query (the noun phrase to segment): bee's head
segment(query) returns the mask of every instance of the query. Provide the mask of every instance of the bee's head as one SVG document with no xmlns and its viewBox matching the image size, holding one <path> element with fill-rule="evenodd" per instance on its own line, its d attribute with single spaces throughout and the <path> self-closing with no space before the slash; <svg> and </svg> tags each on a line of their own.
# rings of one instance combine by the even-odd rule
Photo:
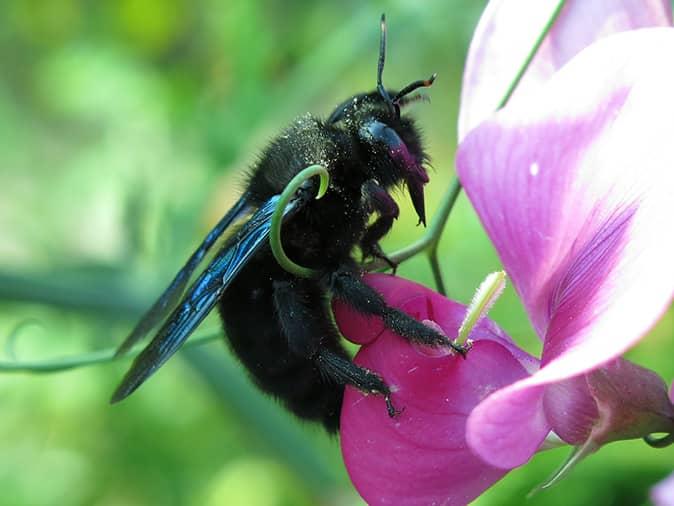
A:
<svg viewBox="0 0 674 506">
<path fill-rule="evenodd" d="M 415 81 L 398 91 L 388 90 L 383 86 L 382 77 L 385 60 L 386 36 L 385 16 L 381 17 L 381 33 L 377 77 L 377 89 L 371 92 L 355 95 L 338 106 L 328 118 L 328 123 L 341 125 L 357 138 L 360 144 L 367 147 L 372 161 L 370 169 L 375 173 L 371 175 L 385 183 L 394 183 L 404 180 L 408 188 L 413 205 L 421 223 L 425 224 L 425 208 L 423 187 L 429 180 L 423 164 L 426 158 L 421 143 L 420 135 L 411 118 L 401 116 L 401 108 L 422 97 L 410 94 L 419 88 L 431 86 L 435 79 L 435 73 L 428 79 Z"/>
</svg>

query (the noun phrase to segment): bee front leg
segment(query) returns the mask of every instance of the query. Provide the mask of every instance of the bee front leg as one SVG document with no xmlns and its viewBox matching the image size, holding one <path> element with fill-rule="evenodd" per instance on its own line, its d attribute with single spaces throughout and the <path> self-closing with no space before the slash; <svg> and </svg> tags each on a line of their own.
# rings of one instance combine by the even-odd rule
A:
<svg viewBox="0 0 674 506">
<path fill-rule="evenodd" d="M 387 257 L 379 245 L 379 241 L 388 233 L 392 226 L 394 220 L 398 218 L 399 214 L 399 208 L 397 204 L 384 188 L 381 187 L 376 180 L 370 179 L 363 184 L 361 188 L 361 192 L 364 203 L 371 212 L 376 212 L 379 216 L 376 221 L 368 227 L 360 241 L 360 246 L 364 257 L 370 257 L 382 259 L 390 266 L 394 274 L 397 268 L 397 264 Z"/>
<path fill-rule="evenodd" d="M 330 284 L 334 296 L 352 307 L 361 314 L 381 317 L 387 328 L 409 341 L 430 346 L 448 346 L 465 358 L 468 348 L 454 342 L 449 338 L 398 309 L 388 306 L 382 296 L 375 290 L 364 283 L 359 275 L 348 269 L 341 269 L 332 274 Z"/>
</svg>

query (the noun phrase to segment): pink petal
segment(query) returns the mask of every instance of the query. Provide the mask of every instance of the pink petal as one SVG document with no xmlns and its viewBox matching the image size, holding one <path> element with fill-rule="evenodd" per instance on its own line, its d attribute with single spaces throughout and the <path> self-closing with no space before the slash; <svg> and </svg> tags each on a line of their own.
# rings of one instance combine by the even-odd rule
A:
<svg viewBox="0 0 674 506">
<path fill-rule="evenodd" d="M 469 431 L 481 432 L 480 425 L 502 416 L 504 429 L 480 434 L 480 455 L 495 465 L 512 466 L 513 456 L 495 452 L 488 456 L 495 440 L 508 447 L 500 438 L 518 439 L 518 431 L 508 432 L 520 415 L 512 406 L 526 402 L 533 413 L 543 398 L 540 386 L 586 372 L 620 355 L 644 335 L 670 304 L 674 287 L 674 233 L 670 223 L 674 212 L 674 152 L 671 148 L 671 134 L 674 130 L 674 67 L 668 63 L 674 55 L 674 29 L 647 29 L 610 36 L 582 52 L 545 85 L 538 96 L 514 104 L 473 131 L 461 145 L 457 160 L 459 174 L 469 196 L 524 304 L 537 332 L 544 340 L 542 370 L 489 398 L 469 419 Z"/>
<path fill-rule="evenodd" d="M 496 467 L 510 469 L 523 464 L 537 451 L 551 428 L 543 408 L 543 397 L 544 387 L 528 388 L 512 390 L 507 387 L 498 391 L 476 407 L 468 418 L 466 429 L 466 436 L 470 448 L 486 462 Z"/>
<path fill-rule="evenodd" d="M 477 27 L 470 47 L 464 75 L 459 122 L 459 139 L 463 139 L 466 134 L 495 111 L 499 103 L 557 4 L 557 0 L 492 0 L 484 12 Z M 597 40 L 611 34 L 645 27 L 672 26 L 672 10 L 669 0 L 569 0 L 527 71 L 511 100 L 516 102 L 519 97 L 526 97 L 534 93 L 561 67 L 581 50 Z"/>
<path fill-rule="evenodd" d="M 436 357 L 423 354 L 402 339 L 387 331 L 374 342 L 363 347 L 356 357 L 356 363 L 378 372 L 394 390 L 393 401 L 396 408 L 405 410 L 394 419 L 389 418 L 382 397 L 366 396 L 351 387 L 347 388 L 342 413 L 340 436 L 345 465 L 356 488 L 368 504 L 466 504 L 503 476 L 506 471 L 488 466 L 471 452 L 465 442 L 466 419 L 472 408 L 491 392 L 525 376 L 526 371 L 503 346 L 489 339 L 477 341 L 465 360 L 455 355 Z"/>
<path fill-rule="evenodd" d="M 404 411 L 393 420 L 388 416 L 383 399 L 378 396 L 366 396 L 352 388 L 346 388 L 340 433 L 345 464 L 355 486 L 369 504 L 466 504 L 507 472 L 487 465 L 469 451 L 465 439 L 466 419 L 474 406 L 492 392 L 528 375 L 526 368 L 536 363 L 535 359 L 518 349 L 494 323 L 485 318 L 470 334 L 475 343 L 466 359 L 450 354 L 439 354 L 408 343 L 389 331 L 376 328 L 371 319 L 365 319 L 342 304 L 335 303 L 336 319 L 342 331 L 355 342 L 367 341 L 354 359 L 357 363 L 380 374 L 393 389 L 393 404 Z M 388 303 L 441 330 L 448 336 L 455 336 L 467 307 L 449 300 L 421 285 L 393 276 L 376 274 L 365 276 L 366 282 L 379 291 Z M 359 338 L 358 329 L 362 323 L 365 339 Z"/>
</svg>

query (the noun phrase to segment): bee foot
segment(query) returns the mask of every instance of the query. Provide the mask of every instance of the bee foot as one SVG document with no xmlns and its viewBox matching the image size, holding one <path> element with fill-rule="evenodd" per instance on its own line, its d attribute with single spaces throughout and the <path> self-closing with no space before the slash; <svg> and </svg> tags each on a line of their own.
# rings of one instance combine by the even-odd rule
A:
<svg viewBox="0 0 674 506">
<path fill-rule="evenodd" d="M 390 394 L 385 394 L 385 401 L 387 409 L 388 414 L 390 418 L 395 418 L 402 413 L 403 413 L 404 409 L 398 410 L 395 408 L 391 400 L 391 394 L 389 393 Z"/>
</svg>

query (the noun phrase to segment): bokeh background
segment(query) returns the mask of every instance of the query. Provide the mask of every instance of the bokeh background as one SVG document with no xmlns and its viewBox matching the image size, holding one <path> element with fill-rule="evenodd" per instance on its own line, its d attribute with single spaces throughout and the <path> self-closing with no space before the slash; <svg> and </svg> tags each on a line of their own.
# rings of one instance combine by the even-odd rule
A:
<svg viewBox="0 0 674 506">
<path fill-rule="evenodd" d="M 379 14 L 385 10 L 389 21 L 389 49 L 384 81 L 393 88 L 438 71 L 438 81 L 429 93 L 433 103 L 414 106 L 433 158 L 434 171 L 427 192 L 430 215 L 452 178 L 461 72 L 469 40 L 485 1 L 463 0 L 364 2 L 349 0 L 338 2 L 215 0 L 6 0 L 0 3 L 0 332 L 6 360 L 41 361 L 110 348 L 119 343 L 209 229 L 237 198 L 244 170 L 270 138 L 297 115 L 307 111 L 324 116 L 345 97 L 372 88 L 375 82 Z M 318 428 L 297 422 L 252 387 L 221 341 L 183 351 L 127 401 L 111 408 L 107 400 L 129 363 L 124 360 L 56 374 L 0 373 L 0 505 L 361 505 L 344 472 L 337 439 L 327 437 Z M 565 482 L 528 500 L 530 505 L 645 505 L 648 488 L 673 469 L 674 449 L 653 450 L 635 441 L 612 444 L 579 465 Z M 484 275 L 498 268 L 497 258 L 463 195 L 441 240 L 441 261 L 451 296 L 467 302 Z M 531 464 L 513 472 L 476 502 L 481 505 L 523 504 L 525 495 L 562 463 L 568 448 L 537 455 Z M 671 312 L 629 357 L 672 380 L 674 319 Z M 533 353 L 540 348 L 511 288 L 490 315 Z M 406 197 L 401 195 L 402 217 L 384 245 L 391 252 L 421 235 Z M 422 257 L 403 264 L 398 273 L 431 285 L 430 271 Z M 197 334 L 218 331 L 218 321 L 210 317 Z"/>
</svg>

